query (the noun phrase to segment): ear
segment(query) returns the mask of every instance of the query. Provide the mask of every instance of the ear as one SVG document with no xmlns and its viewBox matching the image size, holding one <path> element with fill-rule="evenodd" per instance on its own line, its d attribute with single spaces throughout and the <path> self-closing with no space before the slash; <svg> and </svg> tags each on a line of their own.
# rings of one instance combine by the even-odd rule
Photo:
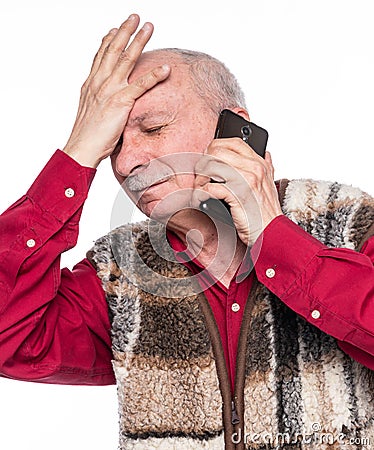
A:
<svg viewBox="0 0 374 450">
<path fill-rule="evenodd" d="M 240 107 L 236 107 L 232 109 L 230 109 L 234 112 L 239 115 L 243 117 L 247 120 L 250 121 L 250 118 L 248 112 L 244 108 Z"/>
</svg>

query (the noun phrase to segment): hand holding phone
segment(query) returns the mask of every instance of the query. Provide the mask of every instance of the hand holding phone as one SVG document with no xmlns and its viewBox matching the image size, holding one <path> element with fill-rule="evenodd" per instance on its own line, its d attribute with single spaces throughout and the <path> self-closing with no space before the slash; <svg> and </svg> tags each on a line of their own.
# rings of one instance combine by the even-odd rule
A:
<svg viewBox="0 0 374 450">
<path fill-rule="evenodd" d="M 225 138 L 240 137 L 258 154 L 264 158 L 268 137 L 268 132 L 263 128 L 253 123 L 248 121 L 241 116 L 225 108 L 220 114 L 215 133 L 215 138 Z M 234 226 L 230 211 L 229 205 L 224 201 L 210 198 L 210 199 L 200 203 L 199 209 L 210 216 L 230 225 Z"/>
</svg>

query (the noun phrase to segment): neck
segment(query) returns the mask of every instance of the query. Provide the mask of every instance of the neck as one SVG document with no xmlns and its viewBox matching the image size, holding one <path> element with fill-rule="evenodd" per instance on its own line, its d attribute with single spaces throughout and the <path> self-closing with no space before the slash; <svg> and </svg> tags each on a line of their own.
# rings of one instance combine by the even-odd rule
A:
<svg viewBox="0 0 374 450">
<path fill-rule="evenodd" d="M 197 259 L 215 278 L 219 280 L 227 287 L 243 259 L 246 249 L 246 247 L 238 237 L 235 228 L 224 223 L 217 221 L 213 222 L 208 216 L 201 212 L 196 210 L 184 210 L 174 215 L 172 219 L 168 222 L 167 227 L 179 237 L 193 257 Z"/>
</svg>

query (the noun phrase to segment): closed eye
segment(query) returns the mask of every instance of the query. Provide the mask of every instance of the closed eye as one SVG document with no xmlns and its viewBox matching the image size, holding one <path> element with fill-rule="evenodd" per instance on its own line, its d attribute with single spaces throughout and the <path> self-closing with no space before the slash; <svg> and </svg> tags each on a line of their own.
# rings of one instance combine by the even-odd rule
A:
<svg viewBox="0 0 374 450">
<path fill-rule="evenodd" d="M 165 126 L 166 125 L 163 125 L 159 126 L 146 129 L 145 132 L 145 133 L 150 134 L 156 134 L 160 132 Z"/>
</svg>

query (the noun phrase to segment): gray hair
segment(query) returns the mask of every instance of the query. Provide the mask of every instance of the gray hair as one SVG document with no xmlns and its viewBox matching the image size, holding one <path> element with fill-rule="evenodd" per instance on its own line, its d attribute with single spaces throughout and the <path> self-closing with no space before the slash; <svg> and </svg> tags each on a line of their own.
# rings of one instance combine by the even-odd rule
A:
<svg viewBox="0 0 374 450">
<path fill-rule="evenodd" d="M 173 53 L 181 58 L 182 62 L 188 65 L 192 80 L 195 90 L 200 97 L 204 99 L 209 107 L 214 113 L 219 114 L 222 109 L 228 108 L 241 107 L 246 108 L 245 96 L 236 78 L 226 66 L 226 65 L 217 59 L 205 53 L 196 51 L 176 48 L 163 48 L 156 51 Z"/>
</svg>

